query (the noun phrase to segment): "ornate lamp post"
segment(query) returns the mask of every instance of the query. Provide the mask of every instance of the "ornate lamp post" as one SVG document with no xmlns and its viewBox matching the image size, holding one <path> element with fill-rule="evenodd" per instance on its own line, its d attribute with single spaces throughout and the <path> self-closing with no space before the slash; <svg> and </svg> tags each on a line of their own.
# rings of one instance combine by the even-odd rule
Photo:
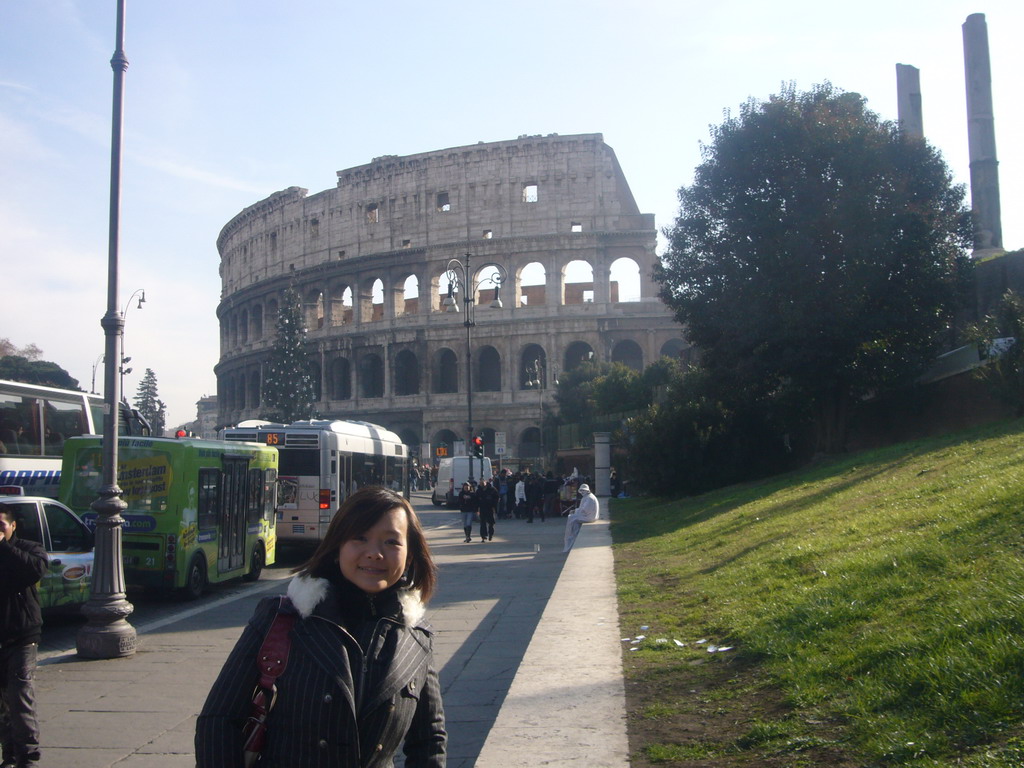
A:
<svg viewBox="0 0 1024 768">
<path fill-rule="evenodd" d="M 547 388 L 547 381 L 544 360 L 539 356 L 530 363 L 526 365 L 525 370 L 527 377 L 526 386 L 531 389 L 539 390 L 539 418 L 538 422 L 539 434 L 539 444 L 542 462 L 547 463 L 547 455 L 545 451 L 544 430 L 544 392 Z M 558 382 L 557 368 L 553 367 L 553 379 L 556 386 Z"/>
<path fill-rule="evenodd" d="M 497 271 L 474 283 L 474 275 L 470 268 L 471 254 L 465 253 L 465 263 L 456 258 L 450 259 L 445 270 L 448 283 L 448 293 L 443 302 L 446 311 L 452 313 L 459 312 L 457 297 L 460 288 L 463 293 L 463 302 L 465 306 L 464 323 L 466 330 L 466 371 L 468 418 L 466 446 L 471 446 L 474 437 L 472 403 L 472 348 L 471 333 L 475 323 L 475 293 L 482 287 L 494 286 L 494 298 L 490 304 L 490 308 L 502 308 L 500 297 L 500 288 L 507 278 L 507 271 L 499 264 L 489 264 Z M 469 481 L 474 482 L 472 462 L 470 462 Z"/>
<path fill-rule="evenodd" d="M 121 366 L 124 319 L 118 304 L 118 245 L 120 194 L 121 143 L 123 116 L 123 77 L 128 64 L 123 49 L 125 0 L 117 0 L 116 45 L 111 64 L 114 73 L 108 247 L 107 311 L 100 323 L 105 333 L 104 375 L 105 385 L 105 407 L 103 433 L 103 484 L 91 506 L 97 512 L 95 558 L 90 599 L 82 608 L 89 621 L 77 634 L 77 653 L 82 657 L 102 659 L 134 655 L 137 640 L 136 631 L 125 619 L 134 609 L 126 599 L 122 554 L 122 512 L 126 507 L 117 484 L 119 410 L 121 383 L 118 370 Z"/>
</svg>

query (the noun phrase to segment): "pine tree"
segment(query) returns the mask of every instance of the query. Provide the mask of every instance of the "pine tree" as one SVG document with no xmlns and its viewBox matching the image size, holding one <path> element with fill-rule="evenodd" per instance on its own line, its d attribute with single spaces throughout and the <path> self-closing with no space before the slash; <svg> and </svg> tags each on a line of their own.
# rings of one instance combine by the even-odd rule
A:
<svg viewBox="0 0 1024 768">
<path fill-rule="evenodd" d="M 158 397 L 157 379 L 152 369 L 147 368 L 143 377 L 139 384 L 133 403 L 140 413 L 151 425 L 154 435 L 159 436 L 163 434 L 166 420 L 166 406 Z"/>
<path fill-rule="evenodd" d="M 284 293 L 276 325 L 276 339 L 272 350 L 263 389 L 263 418 L 283 423 L 312 418 L 315 400 L 314 386 L 310 372 L 310 364 L 305 349 L 305 339 L 306 331 L 302 316 L 300 298 L 292 287 Z"/>
</svg>

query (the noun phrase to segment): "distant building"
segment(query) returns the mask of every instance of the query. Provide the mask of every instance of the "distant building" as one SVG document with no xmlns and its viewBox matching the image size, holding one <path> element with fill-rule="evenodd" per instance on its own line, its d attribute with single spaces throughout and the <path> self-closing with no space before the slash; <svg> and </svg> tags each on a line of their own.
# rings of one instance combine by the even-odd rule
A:
<svg viewBox="0 0 1024 768">
<path fill-rule="evenodd" d="M 185 423 L 170 431 L 168 435 L 173 436 L 178 430 L 182 430 L 192 436 L 205 439 L 218 439 L 218 409 L 216 396 L 203 396 L 197 403 L 197 417 L 195 421 Z"/>
<path fill-rule="evenodd" d="M 551 392 L 558 374 L 589 359 L 620 362 L 639 370 L 664 355 L 678 358 L 688 346 L 652 280 L 657 232 L 653 214 L 641 214 L 614 153 L 599 134 L 528 136 L 401 157 L 389 155 L 338 173 L 338 187 L 309 196 L 304 188 L 289 187 L 245 209 L 225 225 L 218 239 L 222 293 L 219 309 L 221 352 L 217 366 L 219 425 L 259 417 L 265 369 L 275 335 L 275 322 L 283 292 L 292 284 L 301 295 L 308 333 L 309 364 L 317 386 L 319 416 L 373 421 L 398 433 L 413 449 L 429 443 L 432 456 L 467 438 L 467 339 L 462 291 L 457 297 L 458 315 L 445 312 L 448 260 L 470 258 L 474 285 L 479 282 L 470 356 L 474 431 L 484 437 L 488 455 L 494 456 L 495 432 L 504 432 L 509 458 L 539 456 L 541 413 L 555 404 Z M 495 293 L 486 279 L 496 264 L 507 270 L 500 309 L 489 308 Z"/>
</svg>

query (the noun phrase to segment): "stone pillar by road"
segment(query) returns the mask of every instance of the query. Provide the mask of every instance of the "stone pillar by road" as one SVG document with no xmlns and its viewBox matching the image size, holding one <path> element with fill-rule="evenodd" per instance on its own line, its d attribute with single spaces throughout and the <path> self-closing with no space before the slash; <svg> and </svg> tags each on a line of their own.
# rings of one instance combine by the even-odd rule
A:
<svg viewBox="0 0 1024 768">
<path fill-rule="evenodd" d="M 595 465 L 594 494 L 600 498 L 606 498 L 610 496 L 610 432 L 594 432 Z"/>
<path fill-rule="evenodd" d="M 990 61 L 986 21 L 983 13 L 969 15 L 962 27 L 964 44 L 971 196 L 972 211 L 976 228 L 974 256 L 981 256 L 985 251 L 1002 250 L 1003 246 L 1001 227 L 1000 195 L 995 140 Z"/>
<path fill-rule="evenodd" d="M 923 128 L 923 111 L 919 69 L 913 66 L 904 64 L 896 64 L 897 80 L 897 93 L 898 121 L 904 134 L 909 137 L 920 139 L 924 137 Z"/>
</svg>

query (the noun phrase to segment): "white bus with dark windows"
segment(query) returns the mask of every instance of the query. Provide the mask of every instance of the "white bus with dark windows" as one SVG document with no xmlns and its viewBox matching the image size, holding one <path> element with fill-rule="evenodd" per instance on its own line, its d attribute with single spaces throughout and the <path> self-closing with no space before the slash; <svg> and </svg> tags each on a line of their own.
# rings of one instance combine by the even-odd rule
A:
<svg viewBox="0 0 1024 768">
<path fill-rule="evenodd" d="M 223 431 L 224 440 L 253 442 L 276 447 L 280 457 L 278 480 L 277 525 L 278 544 L 316 544 L 322 539 L 335 512 L 348 495 L 364 486 L 382 485 L 409 496 L 409 450 L 398 435 L 378 425 L 360 421 L 328 420 L 306 420 L 285 425 L 263 421 L 247 421 Z"/>
<path fill-rule="evenodd" d="M 57 498 L 61 474 L 61 463 L 65 439 L 81 435 L 98 434 L 103 430 L 103 415 L 107 407 L 101 396 L 84 392 L 4 380 L 0 380 L 0 486 L 20 486 L 27 495 Z M 122 402 L 119 408 L 119 434 L 123 436 L 149 436 L 151 431 L 148 422 L 134 409 Z"/>
</svg>

